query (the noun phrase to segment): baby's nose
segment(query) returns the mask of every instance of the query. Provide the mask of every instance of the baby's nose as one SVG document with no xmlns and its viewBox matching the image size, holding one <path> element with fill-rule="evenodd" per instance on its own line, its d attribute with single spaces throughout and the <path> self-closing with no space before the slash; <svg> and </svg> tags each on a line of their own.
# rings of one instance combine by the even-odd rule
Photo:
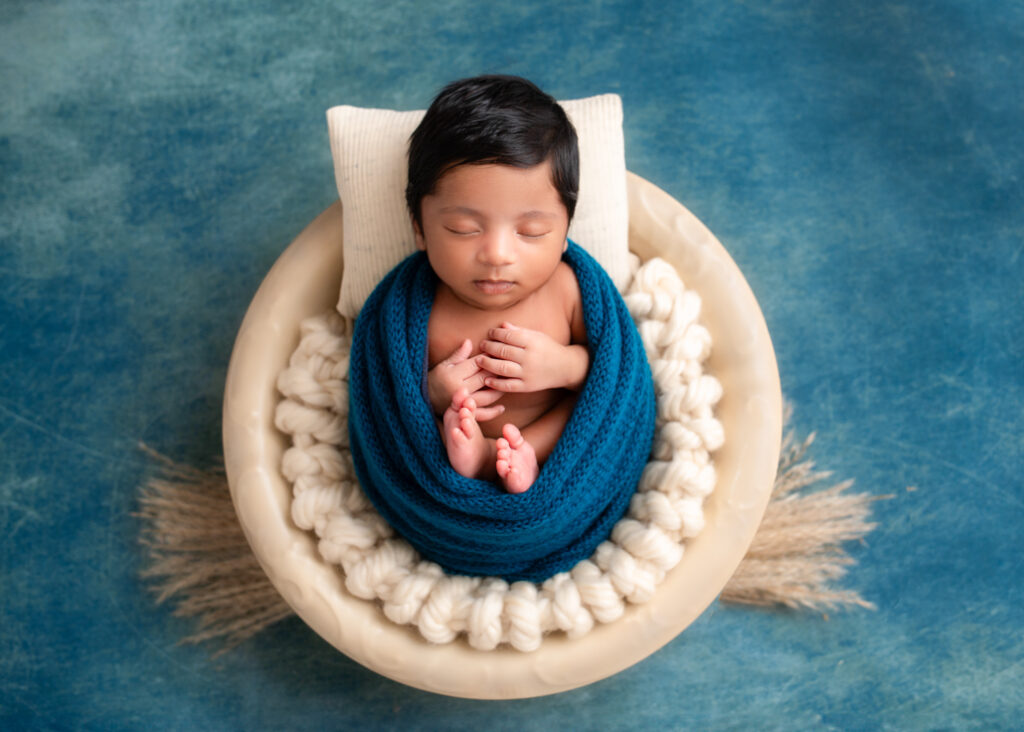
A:
<svg viewBox="0 0 1024 732">
<path fill-rule="evenodd" d="M 513 263 L 515 254 L 513 235 L 506 232 L 496 231 L 483 237 L 478 254 L 478 260 L 489 266 L 503 266 Z"/>
</svg>

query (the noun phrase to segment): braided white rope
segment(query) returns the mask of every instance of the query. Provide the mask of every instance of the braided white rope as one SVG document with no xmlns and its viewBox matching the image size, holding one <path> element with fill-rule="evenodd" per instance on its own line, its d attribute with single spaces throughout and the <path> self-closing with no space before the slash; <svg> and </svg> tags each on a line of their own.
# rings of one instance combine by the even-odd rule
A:
<svg viewBox="0 0 1024 732">
<path fill-rule="evenodd" d="M 302 529 L 315 531 L 323 559 L 342 568 L 347 589 L 356 597 L 380 602 L 385 616 L 395 623 L 415 625 L 427 641 L 446 644 L 464 633 L 472 647 L 489 651 L 504 642 L 521 651 L 537 650 L 547 632 L 563 631 L 572 639 L 586 634 L 596 622 L 609 623 L 623 615 L 625 604 L 649 601 L 664 575 L 681 560 L 685 540 L 696 536 L 704 526 L 702 503 L 715 487 L 716 475 L 710 454 L 724 443 L 723 428 L 711 411 L 723 393 L 719 382 L 701 369 L 712 347 L 710 334 L 698 321 L 702 302 L 697 294 L 686 289 L 672 265 L 654 258 L 635 270 L 624 300 L 639 329 L 653 373 L 658 404 L 657 431 L 651 456 L 626 515 L 590 558 L 538 585 L 527 582 L 508 583 L 500 579 L 448 575 L 437 565 L 425 560 L 380 517 L 357 483 L 347 436 L 347 375 L 352 323 L 333 311 L 307 319 L 301 325 L 301 341 L 276 385 L 285 398 L 277 405 L 275 424 L 294 439 L 282 460 L 282 473 L 293 486 L 292 519 Z"/>
</svg>

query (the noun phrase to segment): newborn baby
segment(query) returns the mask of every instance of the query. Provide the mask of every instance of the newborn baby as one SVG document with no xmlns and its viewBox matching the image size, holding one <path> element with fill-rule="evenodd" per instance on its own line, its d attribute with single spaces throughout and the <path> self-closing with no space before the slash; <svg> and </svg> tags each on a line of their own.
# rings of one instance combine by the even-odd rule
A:
<svg viewBox="0 0 1024 732">
<path fill-rule="evenodd" d="M 528 81 L 515 77 L 485 76 L 454 82 L 437 96 L 410 140 L 408 200 L 417 246 L 424 251 L 439 280 L 429 319 L 427 391 L 452 467 L 465 477 L 500 480 L 508 492 L 521 493 L 531 486 L 570 418 L 578 393 L 586 379 L 590 362 L 578 283 L 572 270 L 562 259 L 578 190 L 578 151 L 575 131 L 559 104 Z"/>
</svg>

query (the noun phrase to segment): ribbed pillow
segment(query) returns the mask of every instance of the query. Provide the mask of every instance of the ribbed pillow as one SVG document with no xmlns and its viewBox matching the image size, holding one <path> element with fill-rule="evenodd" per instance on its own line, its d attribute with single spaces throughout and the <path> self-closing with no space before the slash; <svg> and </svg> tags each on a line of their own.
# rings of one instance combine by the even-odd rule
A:
<svg viewBox="0 0 1024 732">
<path fill-rule="evenodd" d="M 424 114 L 423 110 L 405 112 L 337 105 L 326 112 L 338 193 L 343 205 L 344 271 L 338 305 L 339 313 L 348 317 L 356 316 L 372 290 L 394 266 L 416 250 L 404 195 L 407 178 L 407 141 Z M 577 130 L 580 148 L 580 189 L 576 212 L 568 236 L 585 248 L 605 269 L 621 292 L 630 278 L 628 255 L 628 223 L 621 99 L 615 93 L 560 102 Z"/>
</svg>

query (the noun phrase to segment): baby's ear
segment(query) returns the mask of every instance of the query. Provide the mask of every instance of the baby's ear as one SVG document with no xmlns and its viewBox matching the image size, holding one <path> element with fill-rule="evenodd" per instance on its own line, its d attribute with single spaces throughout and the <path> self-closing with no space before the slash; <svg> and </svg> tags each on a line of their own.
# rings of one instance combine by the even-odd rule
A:
<svg viewBox="0 0 1024 732">
<path fill-rule="evenodd" d="M 426 247 L 425 239 L 421 227 L 412 214 L 410 214 L 410 219 L 414 234 L 415 243 L 418 250 L 425 251 Z"/>
<path fill-rule="evenodd" d="M 567 237 L 563 244 L 562 254 L 566 252 L 568 248 L 568 239 Z"/>
</svg>

